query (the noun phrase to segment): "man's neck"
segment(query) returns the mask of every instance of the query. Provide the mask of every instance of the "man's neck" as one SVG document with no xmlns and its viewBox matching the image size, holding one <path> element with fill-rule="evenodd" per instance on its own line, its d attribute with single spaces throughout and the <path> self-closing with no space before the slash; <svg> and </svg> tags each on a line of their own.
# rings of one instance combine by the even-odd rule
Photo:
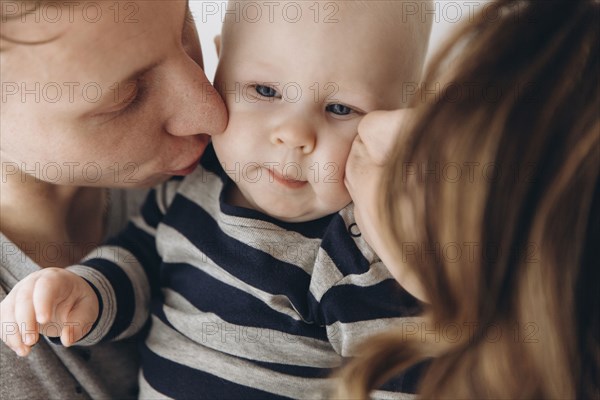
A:
<svg viewBox="0 0 600 400">
<path fill-rule="evenodd" d="M 106 201 L 104 190 L 99 188 L 88 188 L 73 186 L 57 185 L 39 180 L 20 171 L 15 174 L 6 175 L 3 171 L 0 183 L 0 199 L 1 231 L 37 263 L 44 267 L 51 266 L 64 266 L 72 264 L 82 257 L 86 247 L 89 251 L 93 243 L 97 244 L 101 241 L 103 232 L 103 213 Z"/>
</svg>

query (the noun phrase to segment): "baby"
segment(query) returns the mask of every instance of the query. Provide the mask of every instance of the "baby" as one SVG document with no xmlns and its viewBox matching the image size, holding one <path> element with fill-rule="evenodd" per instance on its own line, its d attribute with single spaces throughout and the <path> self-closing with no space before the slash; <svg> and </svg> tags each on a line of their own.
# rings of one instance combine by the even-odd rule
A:
<svg viewBox="0 0 600 400">
<path fill-rule="evenodd" d="M 140 330 L 150 315 L 151 323 L 141 351 L 140 397 L 249 398 L 324 398 L 331 388 L 330 371 L 354 354 L 355 343 L 419 313 L 421 304 L 398 285 L 359 233 L 342 173 L 362 115 L 374 110 L 403 108 L 403 84 L 419 82 L 431 25 L 405 13 L 402 1 L 312 2 L 252 3 L 263 7 L 261 18 L 226 16 L 221 38 L 216 41 L 220 59 L 215 82 L 228 107 L 230 119 L 227 130 L 213 139 L 198 168 L 183 179 L 171 180 L 151 192 L 138 219 L 133 220 L 127 229 L 80 264 L 66 270 L 47 269 L 21 285 L 21 295 L 29 300 L 30 307 L 18 313 L 18 327 L 42 323 L 41 332 L 51 336 L 51 326 L 58 324 L 63 345 L 89 344 L 131 336 Z M 23 352 L 39 338 L 36 330 L 2 337 L 12 348 Z M 383 389 L 411 393 L 415 382 L 407 375 L 405 379 Z"/>
</svg>

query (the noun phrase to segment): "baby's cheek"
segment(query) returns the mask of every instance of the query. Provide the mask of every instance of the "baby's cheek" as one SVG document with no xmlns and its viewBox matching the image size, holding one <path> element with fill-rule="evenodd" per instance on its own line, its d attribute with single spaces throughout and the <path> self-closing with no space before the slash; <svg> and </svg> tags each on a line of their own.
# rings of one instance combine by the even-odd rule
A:
<svg viewBox="0 0 600 400">
<path fill-rule="evenodd" d="M 318 194 L 320 202 L 326 210 L 326 214 L 334 213 L 339 211 L 349 204 L 352 200 L 348 191 L 345 186 L 341 177 L 337 181 L 323 182 L 321 186 Z"/>
</svg>

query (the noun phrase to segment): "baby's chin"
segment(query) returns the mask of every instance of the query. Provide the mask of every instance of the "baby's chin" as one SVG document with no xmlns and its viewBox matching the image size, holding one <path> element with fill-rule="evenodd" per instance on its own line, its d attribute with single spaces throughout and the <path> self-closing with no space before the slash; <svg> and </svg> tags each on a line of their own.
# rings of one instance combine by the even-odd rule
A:
<svg viewBox="0 0 600 400">
<path fill-rule="evenodd" d="M 326 207 L 319 208 L 315 207 L 311 209 L 305 209 L 302 211 L 298 210 L 296 214 L 290 212 L 290 208 L 282 211 L 278 210 L 272 210 L 265 213 L 284 222 L 291 223 L 299 223 L 317 220 L 319 219 L 339 212 L 347 206 L 351 201 L 349 198 L 348 201 Z"/>
<path fill-rule="evenodd" d="M 260 211 L 268 216 L 287 223 L 301 223 L 316 220 L 339 211 L 339 209 L 324 210 L 308 209 L 294 209 L 294 206 L 290 207 L 283 204 L 279 206 L 273 206 L 273 204 L 269 204 L 264 207 L 261 207 Z"/>
</svg>

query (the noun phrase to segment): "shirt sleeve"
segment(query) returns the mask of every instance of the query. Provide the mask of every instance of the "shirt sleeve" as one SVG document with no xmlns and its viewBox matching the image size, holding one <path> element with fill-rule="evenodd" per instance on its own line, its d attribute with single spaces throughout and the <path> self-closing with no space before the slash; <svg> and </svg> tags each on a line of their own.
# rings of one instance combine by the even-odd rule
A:
<svg viewBox="0 0 600 400">
<path fill-rule="evenodd" d="M 144 326 L 149 315 L 150 298 L 160 296 L 159 272 L 161 263 L 155 240 L 157 228 L 163 219 L 167 209 L 174 196 L 180 180 L 171 180 L 149 192 L 138 216 L 132 218 L 124 230 L 90 253 L 80 264 L 66 268 L 85 279 L 95 290 L 101 304 L 101 312 L 91 331 L 76 344 L 81 345 L 92 345 L 102 341 L 118 340 L 134 335 Z"/>
<path fill-rule="evenodd" d="M 421 309 L 420 302 L 403 289 L 391 276 L 382 262 L 378 261 L 370 266 L 369 270 L 363 274 L 347 275 L 331 287 L 322 297 L 320 303 L 320 314 L 327 331 L 328 339 L 337 353 L 344 357 L 351 357 L 356 355 L 356 348 L 358 344 L 379 333 L 402 328 L 403 324 L 415 324 Z"/>
<path fill-rule="evenodd" d="M 331 287 L 321 298 L 320 309 L 329 342 L 338 354 L 345 358 L 360 357 L 358 346 L 380 333 L 394 331 L 413 332 L 419 323 L 422 306 L 420 302 L 403 289 L 391 276 L 382 262 L 378 261 L 370 266 L 369 270 L 363 274 L 348 275 Z M 372 394 L 373 399 L 410 399 L 417 389 L 421 370 L 411 370 L 391 380 Z"/>
<path fill-rule="evenodd" d="M 397 331 L 415 331 L 415 327 L 420 324 L 423 304 L 409 293 L 396 281 L 383 263 L 368 244 L 361 236 L 354 219 L 352 207 L 340 211 L 339 217 L 333 220 L 329 230 L 322 240 L 320 252 L 311 281 L 310 297 L 314 306 L 315 322 L 325 327 L 328 340 L 334 350 L 343 358 L 359 357 L 359 345 L 384 332 Z M 373 394 L 375 398 L 409 398 L 409 393 L 415 393 L 419 376 L 418 372 L 405 374 L 383 386 Z"/>
</svg>

